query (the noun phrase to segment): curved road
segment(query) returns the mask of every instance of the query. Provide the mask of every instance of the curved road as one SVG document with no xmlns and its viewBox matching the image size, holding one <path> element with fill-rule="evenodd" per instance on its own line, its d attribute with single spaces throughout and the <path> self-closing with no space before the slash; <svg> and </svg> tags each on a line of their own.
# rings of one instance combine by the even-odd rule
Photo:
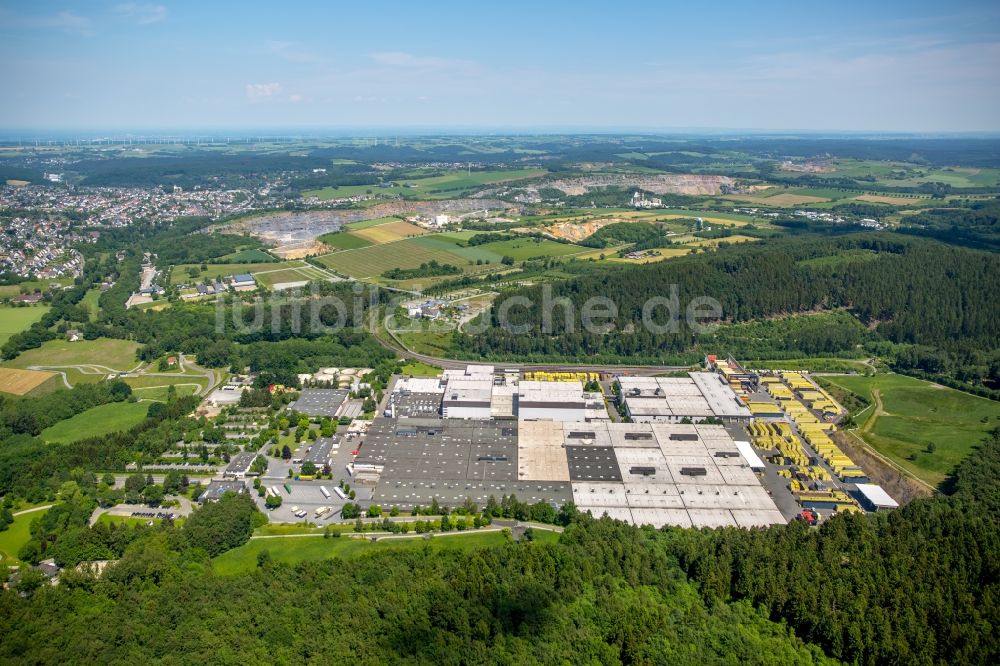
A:
<svg viewBox="0 0 1000 666">
<path fill-rule="evenodd" d="M 220 379 L 214 370 L 197 365 L 194 361 L 189 361 L 183 353 L 178 356 L 181 373 L 152 371 L 142 372 L 143 362 L 139 364 L 130 370 L 124 371 L 97 364 L 77 364 L 56 366 L 36 365 L 29 365 L 27 369 L 51 372 L 58 374 L 66 388 L 73 388 L 64 369 L 69 368 L 77 370 L 82 374 L 113 375 L 124 373 L 130 375 L 175 378 L 182 377 L 203 378 L 207 380 L 207 386 L 203 387 L 199 382 L 187 382 L 175 383 L 176 386 L 197 386 L 194 395 L 200 396 L 207 395 L 216 385 Z M 142 388 L 157 388 L 169 385 L 169 383 L 157 386 L 151 386 Z M 153 364 L 148 364 L 147 369 Z"/>
</svg>

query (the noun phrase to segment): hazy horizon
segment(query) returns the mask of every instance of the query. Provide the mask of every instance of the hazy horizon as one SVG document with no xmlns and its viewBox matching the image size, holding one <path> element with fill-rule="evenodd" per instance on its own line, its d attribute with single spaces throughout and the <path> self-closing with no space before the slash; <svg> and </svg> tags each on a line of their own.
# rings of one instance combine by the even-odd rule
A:
<svg viewBox="0 0 1000 666">
<path fill-rule="evenodd" d="M 495 7 L 445 3 L 423 5 L 383 2 L 375 9 L 319 3 L 293 6 L 176 2 L 10 2 L 0 10 L 0 51 L 5 61 L 0 127 L 10 132 L 256 131 L 265 128 L 284 133 L 356 130 L 447 133 L 528 132 L 989 134 L 1000 131 L 1000 5 L 962 0 L 944 7 L 930 2 L 840 3 L 832 7 L 780 1 L 766 6 L 718 2 L 713 8 L 646 6 L 640 3 L 556 3 L 541 7 L 516 1 Z"/>
</svg>

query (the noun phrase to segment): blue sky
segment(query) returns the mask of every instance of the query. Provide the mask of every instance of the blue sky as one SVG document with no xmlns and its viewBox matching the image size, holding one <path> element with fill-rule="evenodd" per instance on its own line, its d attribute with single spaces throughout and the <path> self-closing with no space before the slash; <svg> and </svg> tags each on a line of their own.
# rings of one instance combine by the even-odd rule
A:
<svg viewBox="0 0 1000 666">
<path fill-rule="evenodd" d="M 60 129 L 189 129 L 403 127 L 482 128 L 691 128 L 922 131 L 1000 131 L 1000 3 L 994 2 L 673 2 L 492 2 L 161 2 L 0 2 L 0 127 Z"/>
</svg>

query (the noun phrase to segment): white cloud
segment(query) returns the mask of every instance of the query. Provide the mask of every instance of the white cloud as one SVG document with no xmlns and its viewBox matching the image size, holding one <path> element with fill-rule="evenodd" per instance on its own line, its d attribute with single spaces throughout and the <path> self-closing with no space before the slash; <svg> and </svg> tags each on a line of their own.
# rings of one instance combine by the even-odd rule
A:
<svg viewBox="0 0 1000 666">
<path fill-rule="evenodd" d="M 293 94 L 289 96 L 289 101 L 293 102 L 294 103 L 301 102 L 303 99 L 302 95 L 297 94 Z"/>
<path fill-rule="evenodd" d="M 132 20 L 141 25 L 151 24 L 165 20 L 167 15 L 167 10 L 165 6 L 161 5 L 129 2 L 129 3 L 118 4 L 115 8 L 116 13 Z"/>
<path fill-rule="evenodd" d="M 280 93 L 282 89 L 281 83 L 272 82 L 270 83 L 251 83 L 246 85 L 245 90 L 247 98 L 252 100 L 261 99 L 268 99 Z"/>
</svg>

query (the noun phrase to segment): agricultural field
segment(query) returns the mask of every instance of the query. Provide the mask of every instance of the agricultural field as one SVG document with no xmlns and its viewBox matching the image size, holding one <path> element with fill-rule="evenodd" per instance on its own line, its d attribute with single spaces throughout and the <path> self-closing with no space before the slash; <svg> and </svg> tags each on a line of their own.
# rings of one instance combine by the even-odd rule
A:
<svg viewBox="0 0 1000 666">
<path fill-rule="evenodd" d="M 829 197 L 814 196 L 796 193 L 788 190 L 776 188 L 772 190 L 765 190 L 753 195 L 726 195 L 723 199 L 765 206 L 784 207 L 791 207 L 817 203 L 822 203 L 830 201 Z"/>
<path fill-rule="evenodd" d="M 523 239 L 515 239 L 504 241 L 499 241 L 462 249 L 467 251 L 471 259 L 474 252 L 479 259 L 482 253 L 488 253 L 492 256 L 481 256 L 486 260 L 497 261 L 508 255 L 516 261 L 521 261 L 538 258 L 561 257 L 589 252 L 593 248 L 585 248 L 576 245 L 527 237 Z"/>
<path fill-rule="evenodd" d="M 375 218 L 347 223 L 344 227 L 348 230 L 352 231 L 359 230 L 392 222 L 400 221 L 398 217 L 392 216 L 388 217 Z"/>
<path fill-rule="evenodd" d="M 455 196 L 463 191 L 472 189 L 482 186 L 532 178 L 544 175 L 548 172 L 542 169 L 500 169 L 485 171 L 473 171 L 459 170 L 441 175 L 429 175 L 430 172 L 416 170 L 409 173 L 406 178 L 397 181 L 398 187 L 380 187 L 374 184 L 368 185 L 329 187 L 303 192 L 302 197 L 316 197 L 322 200 L 351 197 L 360 195 L 385 193 L 410 199 L 437 199 Z"/>
<path fill-rule="evenodd" d="M 252 540 L 246 544 L 222 554 L 213 560 L 213 570 L 219 575 L 231 575 L 254 570 L 257 566 L 257 555 L 266 550 L 275 561 L 291 564 L 309 560 L 317 560 L 337 557 L 348 558 L 389 550 L 429 549 L 434 550 L 455 549 L 470 550 L 501 545 L 506 542 L 506 537 L 500 532 L 465 531 L 430 538 L 381 539 L 373 543 L 368 539 L 351 538 L 346 535 L 338 538 L 324 538 L 320 536 L 300 537 L 289 536 Z M 536 529 L 536 542 L 550 543 L 558 540 L 558 533 Z"/>
<path fill-rule="evenodd" d="M 895 194 L 863 194 L 855 198 L 855 200 L 864 202 L 886 204 L 897 206 L 916 205 L 926 203 L 930 201 L 929 197 L 923 197 L 915 195 Z"/>
<path fill-rule="evenodd" d="M 662 220 L 687 219 L 696 218 L 700 217 L 706 223 L 710 225 L 731 226 L 737 227 L 747 225 L 755 219 L 750 216 L 733 213 L 726 213 L 714 211 L 686 211 L 682 214 L 672 213 L 665 214 L 659 213 L 655 215 L 655 219 Z"/>
<path fill-rule="evenodd" d="M 395 241 L 428 233 L 425 229 L 404 221 L 395 220 L 383 224 L 352 230 L 348 233 L 376 245 Z"/>
<path fill-rule="evenodd" d="M 827 188 L 821 187 L 802 187 L 792 189 L 787 191 L 793 194 L 823 198 L 835 201 L 839 201 L 856 197 L 864 191 L 857 189 L 836 188 L 832 187 Z"/>
<path fill-rule="evenodd" d="M 990 430 L 1000 426 L 1000 403 L 915 378 L 893 374 L 880 374 L 871 376 L 827 376 L 818 378 L 822 384 L 860 395 L 872 404 L 856 420 L 863 425 L 853 432 L 873 448 L 932 485 L 939 485 L 958 462 L 970 454 Z"/>
<path fill-rule="evenodd" d="M 833 175 L 850 177 L 875 176 L 878 184 L 893 187 L 916 187 L 927 182 L 938 182 L 947 184 L 957 188 L 986 187 L 1000 187 L 1000 169 L 964 167 L 948 167 L 936 168 L 918 164 L 902 162 L 887 162 L 871 160 L 837 159 L 833 163 Z"/>
<path fill-rule="evenodd" d="M 94 407 L 63 421 L 57 423 L 43 430 L 40 436 L 46 443 L 66 443 L 128 429 L 144 421 L 150 405 L 145 402 L 117 402 Z"/>
<path fill-rule="evenodd" d="M 24 331 L 41 319 L 50 308 L 46 305 L 35 305 L 26 307 L 8 306 L 0 306 L 0 346 L 6 343 L 12 335 Z"/>
<path fill-rule="evenodd" d="M 348 250 L 357 249 L 370 246 L 372 242 L 358 236 L 351 232 L 346 230 L 341 230 L 343 231 L 321 235 L 317 240 L 330 247 L 336 250 Z"/>
<path fill-rule="evenodd" d="M 685 243 L 690 247 L 717 247 L 721 242 L 732 243 L 754 242 L 759 240 L 758 238 L 744 235 L 735 234 L 727 237 L 705 239 L 701 238 L 696 238 Z"/>
<path fill-rule="evenodd" d="M 450 264 L 461 268 L 467 275 L 506 269 L 500 262 L 504 256 L 510 256 L 516 261 L 538 258 L 567 256 L 591 251 L 591 249 L 564 243 L 527 237 L 465 247 L 464 243 L 474 232 L 453 233 L 429 234 L 358 249 L 339 252 L 317 258 L 322 264 L 341 274 L 360 279 L 378 280 L 385 271 L 394 268 L 417 268 L 422 264 L 434 260 L 442 264 Z M 429 278 L 424 278 L 422 282 L 427 283 Z"/>
<path fill-rule="evenodd" d="M 359 279 L 375 279 L 380 277 L 383 272 L 392 268 L 416 268 L 425 263 L 435 260 L 443 264 L 450 264 L 462 267 L 468 263 L 467 259 L 451 250 L 421 243 L 425 238 L 411 238 L 384 245 L 379 245 L 353 250 L 347 250 L 319 257 L 317 261 L 340 274 Z M 453 249 L 458 247 L 452 244 Z"/>
<path fill-rule="evenodd" d="M 362 223 L 353 223 L 346 225 L 345 229 L 336 233 L 326 234 L 317 239 L 325 244 L 340 250 L 349 250 L 387 243 L 427 234 L 427 230 L 410 223 L 394 218 L 380 218 L 376 220 L 367 220 Z M 377 224 L 367 224 L 370 222 L 377 222 Z"/>
<path fill-rule="evenodd" d="M 13 368 L 0 368 L 0 392 L 21 396 L 51 385 L 56 386 L 55 379 L 57 375 L 51 372 L 29 370 Z"/>
<path fill-rule="evenodd" d="M 255 274 L 254 277 L 260 285 L 268 288 L 272 288 L 277 285 L 317 280 L 327 280 L 331 277 L 319 269 L 306 263 L 305 265 L 297 268 L 281 269 L 271 271 L 267 271 Z"/>
<path fill-rule="evenodd" d="M 99 338 L 94 340 L 82 340 L 75 342 L 64 340 L 54 340 L 48 341 L 38 348 L 24 351 L 16 358 L 1 364 L 5 367 L 24 368 L 35 366 L 64 368 L 70 366 L 82 366 L 105 374 L 111 371 L 128 371 L 140 364 L 136 359 L 136 352 L 141 345 L 132 341 L 104 338 Z"/>
<path fill-rule="evenodd" d="M 422 197 L 447 193 L 454 195 L 456 191 L 466 190 L 485 185 L 495 184 L 538 177 L 548 172 L 541 169 L 502 169 L 498 170 L 469 172 L 462 170 L 443 175 L 420 178 L 403 179 L 400 184 L 417 186 L 413 188 L 408 188 L 411 192 L 418 193 Z"/>
<path fill-rule="evenodd" d="M 598 215 L 589 209 L 575 209 L 539 216 L 526 216 L 520 219 L 526 223 L 533 224 L 549 224 L 561 222 L 586 222 L 596 220 L 629 221 L 659 221 L 679 219 L 691 219 L 700 217 L 706 222 L 724 225 L 740 226 L 754 221 L 754 216 L 728 212 L 690 209 L 665 208 L 650 210 L 618 209 L 602 209 Z"/>
</svg>

